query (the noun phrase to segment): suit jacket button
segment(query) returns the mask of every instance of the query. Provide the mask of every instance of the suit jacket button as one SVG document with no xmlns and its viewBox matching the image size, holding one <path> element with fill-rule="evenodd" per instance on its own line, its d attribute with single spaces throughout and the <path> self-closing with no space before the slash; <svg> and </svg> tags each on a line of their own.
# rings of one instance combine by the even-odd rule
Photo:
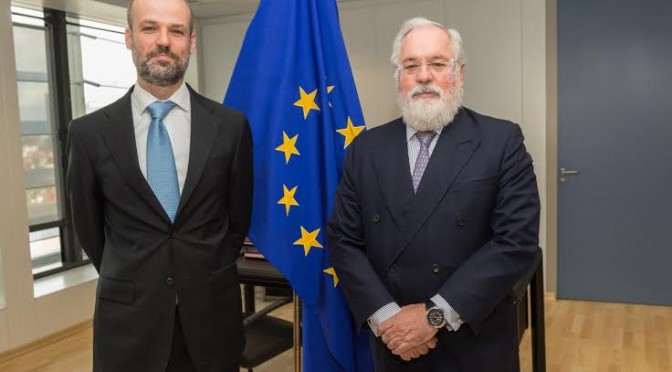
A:
<svg viewBox="0 0 672 372">
<path fill-rule="evenodd" d="M 169 286 L 174 286 L 175 282 L 174 278 L 170 277 L 168 277 L 165 279 L 165 283 Z"/>
<path fill-rule="evenodd" d="M 466 224 L 466 220 L 462 217 L 458 217 L 455 222 L 458 227 L 464 227 Z"/>
<path fill-rule="evenodd" d="M 177 233 L 175 231 L 171 231 L 169 234 L 169 237 L 172 239 L 176 239 L 177 237 Z"/>
<path fill-rule="evenodd" d="M 440 269 L 439 270 L 439 265 L 437 264 L 433 264 L 432 267 L 432 272 L 436 274 L 437 273 L 438 273 Z"/>
<path fill-rule="evenodd" d="M 376 214 L 373 215 L 372 220 L 374 223 L 378 223 L 380 220 L 380 215 L 376 213 Z"/>
</svg>

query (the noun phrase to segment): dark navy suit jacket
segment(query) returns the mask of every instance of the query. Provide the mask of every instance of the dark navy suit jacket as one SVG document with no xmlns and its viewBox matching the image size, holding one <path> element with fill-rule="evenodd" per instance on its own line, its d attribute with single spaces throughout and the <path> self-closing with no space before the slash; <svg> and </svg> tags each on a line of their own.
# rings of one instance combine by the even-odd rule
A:
<svg viewBox="0 0 672 372">
<path fill-rule="evenodd" d="M 405 124 L 399 119 L 361 134 L 352 144 L 345 158 L 342 180 L 337 192 L 333 214 L 328 225 L 328 234 L 330 255 L 347 300 L 358 324 L 364 326 L 368 317 L 388 302 L 396 301 L 400 306 L 415 303 L 425 303 L 438 292 L 460 315 L 464 322 L 458 332 L 439 331 L 437 348 L 413 362 L 405 362 L 391 353 L 379 339 L 373 338 L 371 344 L 377 371 L 518 371 L 518 353 L 514 305 L 508 294 L 514 283 L 528 268 L 538 247 L 539 197 L 531 158 L 524 147 L 521 129 L 513 123 L 484 116 L 462 107 L 451 124 L 441 132 L 417 192 L 413 192 L 407 149 Z"/>
</svg>

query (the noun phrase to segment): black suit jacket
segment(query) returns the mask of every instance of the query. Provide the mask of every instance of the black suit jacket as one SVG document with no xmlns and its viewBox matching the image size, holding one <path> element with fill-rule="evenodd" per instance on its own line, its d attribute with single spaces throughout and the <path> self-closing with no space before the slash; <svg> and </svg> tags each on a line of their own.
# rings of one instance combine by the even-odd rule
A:
<svg viewBox="0 0 672 372">
<path fill-rule="evenodd" d="M 94 371 L 164 372 L 169 358 L 177 297 L 188 350 L 198 371 L 237 371 L 239 358 L 244 347 L 240 292 L 235 261 L 249 226 L 252 194 L 252 143 L 249 127 L 243 115 L 199 95 L 189 87 L 191 99 L 191 140 L 188 170 L 175 221 L 171 222 L 140 171 L 135 141 L 130 95 L 132 90 L 119 100 L 100 110 L 72 121 L 69 128 L 68 145 L 67 187 L 76 236 L 99 273 L 94 321 Z"/>
<path fill-rule="evenodd" d="M 408 363 L 392 355 L 378 338 L 372 339 L 372 349 L 377 371 L 518 371 L 518 356 L 513 302 L 505 297 L 514 283 L 530 265 L 538 245 L 539 203 L 537 187 L 531 159 L 525 149 L 520 128 L 512 123 L 487 117 L 463 108 L 449 126 L 444 129 L 438 139 L 417 192 L 413 192 L 407 149 L 405 124 L 399 119 L 359 135 L 346 155 L 342 179 L 338 189 L 333 214 L 328 225 L 330 255 L 346 297 L 357 322 L 363 326 L 367 318 L 384 305 L 395 300 L 400 305 L 426 302 L 438 292 L 460 314 L 465 323 L 457 332 L 439 331 L 437 348 L 419 359 Z"/>
</svg>

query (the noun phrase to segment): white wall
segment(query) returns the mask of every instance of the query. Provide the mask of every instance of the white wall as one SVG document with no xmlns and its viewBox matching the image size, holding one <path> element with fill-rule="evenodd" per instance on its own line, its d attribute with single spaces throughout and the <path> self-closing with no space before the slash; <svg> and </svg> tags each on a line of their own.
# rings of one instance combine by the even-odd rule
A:
<svg viewBox="0 0 672 372">
<path fill-rule="evenodd" d="M 32 294 L 29 251 L 19 249 L 28 246 L 27 211 L 25 204 L 25 195 L 22 195 L 23 183 L 18 104 L 10 11 L 9 4 L 3 3 L 0 7 L 0 50 L 4 50 L 2 63 L 0 65 L 0 90 L 1 94 L 0 109 L 0 172 L 3 176 L 3 182 L 0 182 L 0 205 L 4 206 L 0 211 L 0 255 L 2 259 L 2 285 L 4 289 L 5 307 L 3 316 L 4 323 L 0 325 L 0 344 L 11 345 L 15 339 L 20 343 L 25 336 L 20 335 L 16 326 L 20 324 L 25 325 L 27 334 L 33 333 L 34 327 L 30 321 L 32 308 L 25 305 Z"/>
<path fill-rule="evenodd" d="M 244 36 L 253 15 L 243 16 L 228 17 L 223 19 L 218 18 L 201 20 L 197 32 L 199 48 L 199 79 L 200 93 L 218 102 L 223 102 L 225 91 L 236 63 L 238 52 L 241 47 Z"/>
<path fill-rule="evenodd" d="M 546 4 L 551 1 L 529 0 L 510 0 L 504 1 L 478 0 L 361 0 L 338 3 L 341 26 L 367 126 L 377 126 L 398 116 L 392 66 L 389 61 L 392 41 L 403 21 L 414 16 L 423 16 L 459 30 L 464 40 L 467 59 L 465 82 L 465 105 L 482 113 L 514 121 L 520 124 L 526 137 L 526 145 L 534 160 L 542 203 L 540 241 L 543 249 L 555 249 L 554 241 L 547 241 L 546 230 L 547 210 L 547 146 L 553 146 L 555 133 L 547 133 L 546 101 L 547 97 L 546 46 Z M 247 27 L 251 16 L 209 18 L 201 21 L 201 92 L 220 103 L 226 90 Z M 555 269 L 552 277 L 547 277 L 548 290 L 555 291 Z M 548 264 L 555 267 L 555 254 L 553 253 Z M 554 215 L 555 209 L 547 213 Z"/>
</svg>

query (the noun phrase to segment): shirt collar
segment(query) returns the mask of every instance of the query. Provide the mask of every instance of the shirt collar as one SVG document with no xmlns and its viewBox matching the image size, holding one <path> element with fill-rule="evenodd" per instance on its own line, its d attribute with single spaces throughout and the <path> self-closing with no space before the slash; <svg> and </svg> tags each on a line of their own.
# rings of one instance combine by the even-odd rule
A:
<svg viewBox="0 0 672 372">
<path fill-rule="evenodd" d="M 131 99 L 132 103 L 138 111 L 138 112 L 142 114 L 150 104 L 158 100 L 156 97 L 136 83 L 132 93 L 131 94 Z M 176 105 L 186 112 L 190 112 L 190 104 L 191 104 L 189 91 L 184 81 L 181 85 L 167 100 L 173 101 Z"/>
<path fill-rule="evenodd" d="M 406 129 L 406 138 L 407 142 L 411 140 L 411 139 L 418 131 L 408 125 L 405 125 Z M 445 127 L 442 127 L 437 130 L 434 131 L 438 134 L 436 135 L 440 135 L 442 131 Z"/>
</svg>

